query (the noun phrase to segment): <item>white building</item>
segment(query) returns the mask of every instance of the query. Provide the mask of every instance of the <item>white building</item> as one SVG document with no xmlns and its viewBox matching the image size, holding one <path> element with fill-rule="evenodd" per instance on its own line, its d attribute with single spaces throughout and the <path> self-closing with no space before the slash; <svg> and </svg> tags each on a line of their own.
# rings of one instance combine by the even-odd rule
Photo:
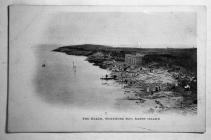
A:
<svg viewBox="0 0 211 140">
<path fill-rule="evenodd" d="M 141 65 L 142 64 L 142 60 L 144 56 L 145 55 L 139 54 L 133 55 L 131 54 L 125 54 L 125 62 L 130 65 Z"/>
</svg>

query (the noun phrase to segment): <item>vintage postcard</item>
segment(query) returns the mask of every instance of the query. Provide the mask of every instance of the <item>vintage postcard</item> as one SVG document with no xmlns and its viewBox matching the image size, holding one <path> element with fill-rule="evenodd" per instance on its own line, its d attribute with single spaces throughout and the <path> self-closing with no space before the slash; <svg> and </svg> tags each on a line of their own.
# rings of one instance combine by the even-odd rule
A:
<svg viewBox="0 0 211 140">
<path fill-rule="evenodd" d="M 206 9 L 202 6 L 127 6 L 43 6 L 11 5 L 9 9 L 9 59 L 7 131 L 12 132 L 132 132 L 205 132 L 205 80 L 206 16 Z"/>
</svg>

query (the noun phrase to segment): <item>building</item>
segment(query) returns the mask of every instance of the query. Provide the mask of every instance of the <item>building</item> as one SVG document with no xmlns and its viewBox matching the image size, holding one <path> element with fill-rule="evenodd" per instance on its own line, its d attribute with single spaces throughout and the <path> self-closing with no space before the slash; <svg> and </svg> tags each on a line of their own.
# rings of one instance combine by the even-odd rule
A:
<svg viewBox="0 0 211 140">
<path fill-rule="evenodd" d="M 142 60 L 144 56 L 145 55 L 139 54 L 134 55 L 130 54 L 125 54 L 125 63 L 131 65 L 141 65 L 142 64 Z"/>
</svg>

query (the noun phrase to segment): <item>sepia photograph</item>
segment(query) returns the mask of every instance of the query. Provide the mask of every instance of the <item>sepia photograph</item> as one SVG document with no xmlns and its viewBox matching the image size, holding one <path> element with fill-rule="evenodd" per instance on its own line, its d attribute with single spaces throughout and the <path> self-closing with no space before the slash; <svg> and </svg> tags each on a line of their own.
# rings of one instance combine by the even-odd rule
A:
<svg viewBox="0 0 211 140">
<path fill-rule="evenodd" d="M 199 41 L 199 30 L 203 24 L 199 22 L 197 10 L 189 7 L 185 9 L 154 7 L 93 7 L 85 6 L 80 8 L 72 6 L 43 6 L 11 5 L 9 9 L 9 74 L 7 128 L 7 132 L 205 132 L 205 93 L 203 89 L 203 77 L 205 77 L 203 57 L 204 47 Z"/>
</svg>

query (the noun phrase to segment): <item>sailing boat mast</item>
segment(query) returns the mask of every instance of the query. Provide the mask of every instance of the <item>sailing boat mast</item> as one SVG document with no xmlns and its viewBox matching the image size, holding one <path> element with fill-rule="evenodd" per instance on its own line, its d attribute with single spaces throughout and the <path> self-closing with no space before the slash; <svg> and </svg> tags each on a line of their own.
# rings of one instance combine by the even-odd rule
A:
<svg viewBox="0 0 211 140">
<path fill-rule="evenodd" d="M 76 71 L 76 66 L 73 60 L 73 69 L 75 73 Z"/>
</svg>

